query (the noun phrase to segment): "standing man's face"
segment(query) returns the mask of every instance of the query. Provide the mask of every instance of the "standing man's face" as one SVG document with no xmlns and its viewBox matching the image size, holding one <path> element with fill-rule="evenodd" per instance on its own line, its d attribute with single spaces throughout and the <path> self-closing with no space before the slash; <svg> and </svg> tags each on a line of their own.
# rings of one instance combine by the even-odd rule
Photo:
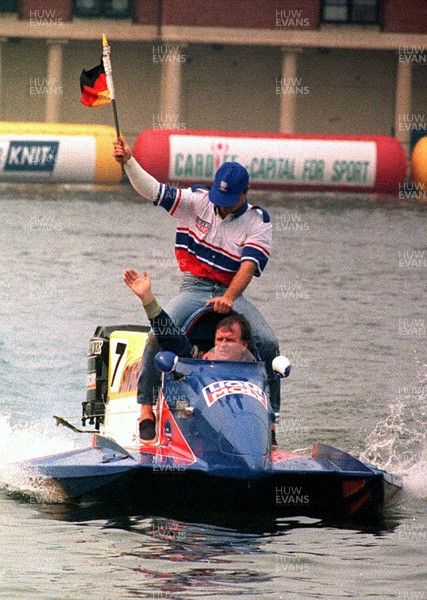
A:
<svg viewBox="0 0 427 600">
<path fill-rule="evenodd" d="M 222 218 L 226 216 L 231 213 L 237 212 L 244 204 L 246 200 L 246 192 L 242 192 L 242 193 L 239 199 L 233 206 L 229 207 L 217 207 L 219 208 L 219 212 Z"/>
</svg>

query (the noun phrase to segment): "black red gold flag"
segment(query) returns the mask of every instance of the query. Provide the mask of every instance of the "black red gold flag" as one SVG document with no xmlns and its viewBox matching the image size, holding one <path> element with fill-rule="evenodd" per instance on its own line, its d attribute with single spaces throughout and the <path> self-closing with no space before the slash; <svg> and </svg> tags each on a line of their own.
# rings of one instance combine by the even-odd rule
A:
<svg viewBox="0 0 427 600">
<path fill-rule="evenodd" d="M 89 70 L 83 70 L 80 77 L 80 84 L 82 95 L 80 101 L 83 104 L 90 107 L 97 107 L 107 104 L 111 102 L 110 92 L 107 84 L 107 80 L 102 60 L 101 58 L 101 64 Z"/>
</svg>

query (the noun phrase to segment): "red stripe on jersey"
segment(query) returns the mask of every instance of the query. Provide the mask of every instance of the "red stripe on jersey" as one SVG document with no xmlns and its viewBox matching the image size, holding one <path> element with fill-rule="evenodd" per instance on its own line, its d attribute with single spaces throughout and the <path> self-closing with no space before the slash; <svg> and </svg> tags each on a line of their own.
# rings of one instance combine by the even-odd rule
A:
<svg viewBox="0 0 427 600">
<path fill-rule="evenodd" d="M 270 255 L 269 251 L 260 245 L 257 244 L 252 242 L 249 242 L 244 244 L 244 248 L 246 246 L 250 246 L 261 250 L 263 252 L 268 256 L 270 256 Z"/>
<path fill-rule="evenodd" d="M 180 249 L 175 249 L 175 255 L 181 272 L 190 272 L 195 276 L 218 281 L 228 286 L 231 282 L 235 274 L 234 272 L 226 273 L 199 261 L 197 257 L 186 250 Z"/>
</svg>

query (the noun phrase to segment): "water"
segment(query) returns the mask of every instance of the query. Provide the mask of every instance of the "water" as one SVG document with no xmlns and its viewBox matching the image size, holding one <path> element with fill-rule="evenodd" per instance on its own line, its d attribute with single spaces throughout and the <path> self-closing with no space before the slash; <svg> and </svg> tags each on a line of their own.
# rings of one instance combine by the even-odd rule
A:
<svg viewBox="0 0 427 600">
<path fill-rule="evenodd" d="M 252 199 L 269 209 L 274 229 L 275 247 L 266 273 L 251 284 L 248 296 L 260 307 L 277 332 L 284 352 L 295 366 L 282 391 L 282 417 L 278 433 L 279 442 L 288 449 L 308 449 L 316 438 L 333 444 L 404 476 L 405 492 L 400 506 L 373 523 L 338 525 L 307 518 L 272 519 L 204 514 L 200 507 L 171 507 L 169 515 L 121 513 L 100 506 L 59 504 L 9 463 L 25 458 L 75 448 L 89 441 L 55 425 L 51 415 L 58 414 L 77 424 L 85 388 L 87 342 L 98 324 L 145 322 L 138 303 L 121 280 L 125 268 L 147 269 L 152 274 L 154 290 L 162 303 L 177 291 L 179 278 L 173 255 L 174 220 L 141 200 L 128 187 L 98 189 L 73 186 L 1 186 L 0 191 L 1 230 L 0 437 L 0 598 L 13 599 L 231 598 L 396 598 L 405 599 L 426 598 L 424 565 L 426 561 L 425 348 L 426 330 L 424 292 L 426 268 L 425 207 L 414 203 L 384 201 L 365 196 L 260 194 Z M 32 502 L 25 498 L 23 491 L 31 491 Z"/>
</svg>

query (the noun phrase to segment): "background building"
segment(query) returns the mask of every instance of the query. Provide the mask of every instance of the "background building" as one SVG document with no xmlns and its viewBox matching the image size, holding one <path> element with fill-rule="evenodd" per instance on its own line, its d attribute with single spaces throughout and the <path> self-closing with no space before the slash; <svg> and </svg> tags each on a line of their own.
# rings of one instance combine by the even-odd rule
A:
<svg viewBox="0 0 427 600">
<path fill-rule="evenodd" d="M 0 5 L 0 108 L 2 121 L 37 121 L 112 124 L 111 108 L 88 109 L 80 104 L 79 78 L 81 70 L 98 64 L 101 52 L 101 34 L 105 32 L 111 46 L 118 109 L 123 132 L 131 140 L 144 128 L 212 129 L 249 131 L 396 135 L 406 148 L 427 131 L 427 2 L 419 0 L 73 0 L 1 0 Z"/>
</svg>

